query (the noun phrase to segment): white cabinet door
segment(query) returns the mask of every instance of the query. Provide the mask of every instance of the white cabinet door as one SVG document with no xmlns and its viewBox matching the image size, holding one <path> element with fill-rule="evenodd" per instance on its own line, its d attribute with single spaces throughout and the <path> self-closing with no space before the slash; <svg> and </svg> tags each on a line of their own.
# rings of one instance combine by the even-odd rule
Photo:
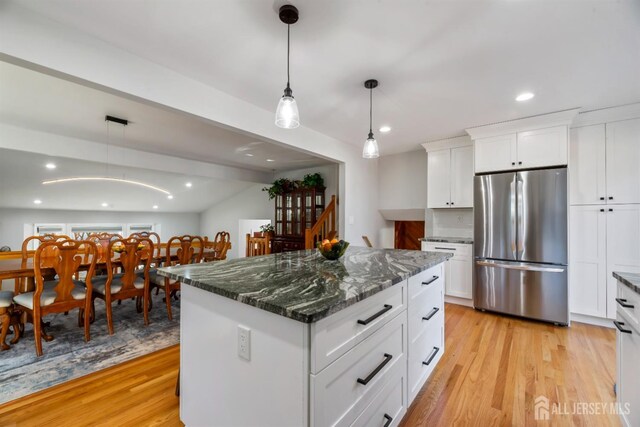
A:
<svg viewBox="0 0 640 427">
<path fill-rule="evenodd" d="M 601 124 L 571 129 L 570 140 L 570 205 L 605 204 L 607 195 L 606 184 L 606 175 L 605 124 Z"/>
<path fill-rule="evenodd" d="M 517 133 L 517 164 L 519 168 L 530 168 L 552 166 L 566 165 L 568 159 L 567 126 L 559 126 L 555 127 Z"/>
<path fill-rule="evenodd" d="M 607 192 L 608 203 L 640 203 L 640 119 L 635 119 L 610 123 L 606 124 L 606 158 Z"/>
<path fill-rule="evenodd" d="M 458 257 L 454 257 L 447 262 L 449 265 L 449 274 L 450 280 L 446 282 L 446 287 L 445 294 L 451 296 L 461 298 L 472 299 L 472 261 L 470 258 Z"/>
<path fill-rule="evenodd" d="M 475 172 L 479 173 L 506 170 L 515 169 L 517 166 L 516 143 L 516 134 L 509 134 L 495 137 L 479 138 L 474 141 L 475 165 Z"/>
<path fill-rule="evenodd" d="M 606 252 L 607 247 L 606 236 L 607 213 L 603 211 L 604 207 L 596 206 L 571 206 L 570 211 L 570 309 L 571 313 L 602 317 L 607 317 L 607 275 Z"/>
<path fill-rule="evenodd" d="M 624 323 L 623 328 L 632 333 L 626 333 L 616 330 L 617 342 L 617 401 L 623 410 L 621 417 L 623 426 L 628 427 L 635 427 L 640 426 L 640 365 L 638 362 L 638 356 L 640 353 L 640 332 L 629 326 L 627 319 L 619 315 L 617 320 Z M 629 409 L 629 413 L 626 413 L 625 409 Z"/>
<path fill-rule="evenodd" d="M 432 151 L 428 153 L 428 163 L 427 202 L 428 208 L 446 208 L 450 207 L 451 196 L 450 191 L 451 152 L 450 148 L 442 150 Z"/>
<path fill-rule="evenodd" d="M 451 206 L 461 208 L 473 208 L 473 179 L 474 175 L 473 160 L 473 146 L 467 146 L 451 149 Z"/>
<path fill-rule="evenodd" d="M 617 280 L 612 277 L 612 271 L 618 271 L 632 273 L 640 273 L 640 205 L 632 205 L 610 206 L 606 209 L 607 221 L 607 315 L 610 318 L 615 318 L 616 312 L 616 304 L 615 300 Z"/>
</svg>

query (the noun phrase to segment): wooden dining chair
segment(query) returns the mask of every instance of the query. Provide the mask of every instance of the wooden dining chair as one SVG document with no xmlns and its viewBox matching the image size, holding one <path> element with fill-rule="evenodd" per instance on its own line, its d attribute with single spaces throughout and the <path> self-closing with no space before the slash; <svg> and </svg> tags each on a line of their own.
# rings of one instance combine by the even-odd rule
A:
<svg viewBox="0 0 640 427">
<path fill-rule="evenodd" d="M 185 236 L 175 236 L 169 239 L 165 249 L 165 258 L 164 267 L 168 267 L 180 265 L 185 265 L 201 262 L 204 250 L 204 239 L 199 236 L 183 235 Z M 171 297 L 178 298 L 177 292 L 180 290 L 180 281 L 173 281 L 168 278 L 159 276 L 154 270 L 150 275 L 151 287 L 159 287 L 164 293 L 164 299 L 167 309 L 168 318 L 172 321 Z"/>
<path fill-rule="evenodd" d="M 153 251 L 152 256 L 157 259 L 161 256 L 161 239 L 159 234 L 154 232 L 143 231 L 141 232 L 137 232 L 133 233 L 128 237 L 133 238 L 149 239 L 153 244 Z M 152 261 L 152 264 L 156 264 L 156 263 Z"/>
<path fill-rule="evenodd" d="M 213 241 L 209 241 L 205 235 L 204 240 L 205 251 L 203 254 L 203 262 L 226 260 L 226 254 L 231 244 L 230 241 L 230 232 L 222 231 L 217 233 Z M 207 251 L 208 248 L 211 251 Z"/>
<path fill-rule="evenodd" d="M 64 240 L 46 242 L 40 245 L 34 255 L 35 291 L 27 292 L 14 296 L 13 301 L 22 310 L 28 313 L 33 324 L 36 354 L 42 356 L 42 317 L 52 313 L 67 312 L 75 308 L 79 308 L 79 318 L 83 318 L 85 341 L 90 341 L 90 319 L 92 287 L 92 280 L 95 268 L 97 255 L 97 248 L 93 242 L 87 241 Z M 88 251 L 92 254 L 84 283 L 73 279 L 83 263 L 84 255 Z M 46 282 L 42 270 L 50 265 L 56 273 L 55 279 Z"/>
<path fill-rule="evenodd" d="M 14 344 L 19 340 L 22 329 L 18 312 L 14 310 L 14 306 L 13 299 L 15 295 L 14 291 L 0 290 L 0 351 L 8 350 L 10 346 L 6 344 L 5 340 L 10 326 L 12 326 L 14 336 L 10 343 Z"/>
<path fill-rule="evenodd" d="M 71 240 L 69 236 L 63 235 L 46 234 L 42 235 L 37 235 L 28 237 L 23 241 L 21 249 L 21 266 L 24 270 L 27 266 L 28 259 L 32 256 L 30 247 L 33 241 L 36 245 L 35 249 L 48 242 L 56 242 L 60 241 Z M 41 254 L 42 268 L 51 267 L 51 262 L 55 249 L 52 247 L 46 247 Z M 33 290 L 34 283 L 29 282 L 28 278 L 22 278 L 16 291 L 17 292 L 25 292 Z M 54 278 L 52 277 L 46 277 L 47 280 Z"/>
<path fill-rule="evenodd" d="M 130 237 L 126 239 L 116 239 L 111 241 L 108 247 L 108 255 L 106 260 L 107 272 L 106 276 L 98 276 L 93 279 L 92 309 L 95 314 L 94 303 L 95 299 L 101 299 L 105 302 L 108 330 L 110 335 L 114 335 L 112 302 L 135 298 L 142 307 L 145 327 L 149 322 L 148 316 L 149 304 L 149 282 L 150 266 L 153 259 L 154 245 L 151 239 Z M 120 267 L 121 273 L 115 274 L 116 263 Z"/>
<path fill-rule="evenodd" d="M 262 255 L 266 255 L 271 253 L 271 243 L 269 234 L 267 234 L 263 237 L 252 237 L 249 233 L 246 236 L 246 257 L 258 256 Z"/>
</svg>

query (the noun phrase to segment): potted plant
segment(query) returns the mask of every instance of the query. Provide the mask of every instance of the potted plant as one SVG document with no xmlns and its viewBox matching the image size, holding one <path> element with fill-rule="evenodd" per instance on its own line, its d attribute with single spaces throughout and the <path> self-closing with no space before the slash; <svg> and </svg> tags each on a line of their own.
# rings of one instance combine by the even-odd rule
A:
<svg viewBox="0 0 640 427">
<path fill-rule="evenodd" d="M 324 181 L 322 177 L 318 172 L 313 174 L 306 174 L 303 178 L 302 183 L 301 181 L 301 186 L 305 188 L 324 188 Z"/>
<path fill-rule="evenodd" d="M 276 196 L 293 190 L 297 188 L 297 182 L 290 180 L 286 178 L 282 178 L 274 181 L 270 187 L 265 187 L 261 190 L 268 192 L 269 198 L 270 200 L 275 198 Z"/>
<path fill-rule="evenodd" d="M 265 224 L 261 226 L 260 227 L 260 228 L 262 236 L 264 236 L 268 235 L 272 238 L 275 234 L 275 229 L 273 225 L 271 224 Z"/>
</svg>

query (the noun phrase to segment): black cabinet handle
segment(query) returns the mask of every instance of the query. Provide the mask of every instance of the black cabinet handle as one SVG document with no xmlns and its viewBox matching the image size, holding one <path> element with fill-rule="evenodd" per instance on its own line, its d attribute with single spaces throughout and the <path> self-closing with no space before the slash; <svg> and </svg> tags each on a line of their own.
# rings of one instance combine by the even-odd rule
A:
<svg viewBox="0 0 640 427">
<path fill-rule="evenodd" d="M 430 280 L 422 282 L 422 285 L 429 285 L 439 279 L 439 276 L 433 276 Z"/>
<path fill-rule="evenodd" d="M 518 164 L 521 165 L 522 165 L 522 161 L 519 161 Z"/>
<path fill-rule="evenodd" d="M 449 205 L 449 202 L 446 202 L 446 205 Z"/>
<path fill-rule="evenodd" d="M 454 205 L 454 202 L 451 202 L 451 205 Z"/>
<path fill-rule="evenodd" d="M 428 356 L 427 360 L 422 362 L 422 364 L 428 366 L 432 361 L 435 357 L 439 351 L 439 348 L 437 347 L 433 347 L 433 350 L 429 357 Z"/>
<path fill-rule="evenodd" d="M 435 307 L 434 307 L 431 312 L 426 315 L 428 316 L 423 317 L 422 320 L 427 320 L 427 321 L 431 319 L 439 310 L 439 308 Z"/>
<path fill-rule="evenodd" d="M 626 308 L 634 308 L 635 306 L 631 304 L 628 304 L 626 299 L 619 298 L 615 298 L 615 301 L 623 307 Z"/>
<path fill-rule="evenodd" d="M 441 250 L 445 250 L 456 251 L 456 248 L 440 247 L 434 247 L 434 249 Z"/>
<path fill-rule="evenodd" d="M 611 196 L 608 197 L 609 200 L 613 200 L 614 198 Z"/>
<path fill-rule="evenodd" d="M 600 212 L 605 212 L 605 209 L 600 209 Z"/>
<path fill-rule="evenodd" d="M 613 322 L 616 327 L 620 332 L 625 333 L 632 334 L 632 331 L 628 329 L 624 329 L 622 326 L 626 324 L 623 322 L 613 321 Z"/>
<path fill-rule="evenodd" d="M 600 200 L 603 201 L 605 200 L 605 197 L 600 197 Z"/>
<path fill-rule="evenodd" d="M 609 212 L 613 212 L 613 209 L 609 208 L 608 210 Z"/>
<path fill-rule="evenodd" d="M 383 427 L 387 427 L 392 423 L 393 419 L 392 417 L 385 413 L 384 416 L 383 416 L 386 421 Z"/>
<path fill-rule="evenodd" d="M 357 323 L 362 325 L 366 325 L 368 324 L 388 311 L 392 309 L 392 305 L 385 304 L 383 309 L 364 320 L 358 320 Z"/>
<path fill-rule="evenodd" d="M 375 368 L 365 379 L 358 378 L 357 381 L 359 384 L 366 385 L 377 375 L 392 358 L 393 356 L 389 354 L 385 353 L 384 355 L 385 359 L 382 363 Z"/>
<path fill-rule="evenodd" d="M 515 166 L 515 162 L 512 162 L 512 166 Z"/>
</svg>

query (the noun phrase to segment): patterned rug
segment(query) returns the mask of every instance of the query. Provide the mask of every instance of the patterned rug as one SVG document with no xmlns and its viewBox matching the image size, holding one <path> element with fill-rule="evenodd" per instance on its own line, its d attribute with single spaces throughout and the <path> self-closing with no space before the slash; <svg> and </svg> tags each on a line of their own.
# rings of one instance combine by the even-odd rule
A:
<svg viewBox="0 0 640 427">
<path fill-rule="evenodd" d="M 172 301 L 173 322 L 167 319 L 166 307 L 161 294 L 153 297 L 153 308 L 149 313 L 149 326 L 145 328 L 142 313 L 137 313 L 134 300 L 123 301 L 121 305 L 113 304 L 114 335 L 108 335 L 104 301 L 96 300 L 96 320 L 91 326 L 91 340 L 85 344 L 83 328 L 77 327 L 77 310 L 70 312 L 68 316 L 58 314 L 45 317 L 52 325 L 46 331 L 55 338 L 49 342 L 43 341 L 43 356 L 36 357 L 33 331 L 30 324 L 19 342 L 6 351 L 0 352 L 0 404 L 97 371 L 179 343 L 179 301 Z M 7 343 L 13 336 L 8 335 Z"/>
</svg>

